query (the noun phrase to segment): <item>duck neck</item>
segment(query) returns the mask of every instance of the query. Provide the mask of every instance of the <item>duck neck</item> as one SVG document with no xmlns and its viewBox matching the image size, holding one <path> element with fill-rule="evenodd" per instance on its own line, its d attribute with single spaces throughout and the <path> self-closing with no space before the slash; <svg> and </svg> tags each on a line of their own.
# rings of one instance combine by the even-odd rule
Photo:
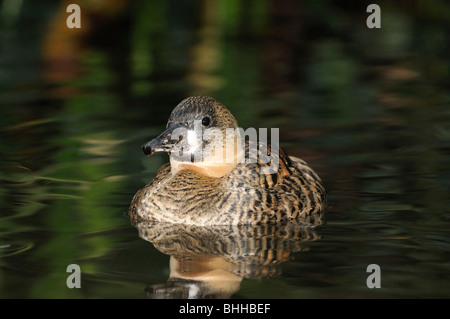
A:
<svg viewBox="0 0 450 319">
<path fill-rule="evenodd" d="M 243 162 L 244 158 L 244 151 L 240 143 L 240 139 L 236 138 L 234 143 L 227 143 L 220 153 L 212 151 L 208 157 L 202 159 L 202 161 L 191 162 L 187 161 L 177 161 L 172 155 L 170 159 L 171 167 L 171 173 L 176 174 L 184 170 L 190 170 L 205 176 L 217 178 L 224 176 L 231 172 L 238 164 Z"/>
<path fill-rule="evenodd" d="M 171 159 L 170 164 L 171 162 L 171 173 L 175 175 L 181 171 L 190 170 L 205 176 L 212 177 L 216 178 L 224 176 L 231 172 L 238 164 L 232 163 L 222 164 L 199 162 L 181 162 Z"/>
</svg>

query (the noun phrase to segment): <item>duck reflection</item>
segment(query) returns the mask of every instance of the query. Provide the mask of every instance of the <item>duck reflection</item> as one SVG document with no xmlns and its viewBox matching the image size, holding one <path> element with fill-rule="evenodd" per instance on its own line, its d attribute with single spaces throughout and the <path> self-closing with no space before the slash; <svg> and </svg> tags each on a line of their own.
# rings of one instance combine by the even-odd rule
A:
<svg viewBox="0 0 450 319">
<path fill-rule="evenodd" d="M 315 232 L 315 226 L 306 226 L 293 223 L 281 225 L 267 225 L 251 226 L 245 225 L 200 227 L 196 226 L 164 223 L 141 222 L 135 225 L 139 232 L 139 236 L 153 244 L 159 251 L 170 256 L 170 275 L 167 283 L 147 286 L 146 291 L 148 298 L 229 298 L 240 289 L 241 282 L 244 278 L 253 279 L 270 278 L 280 273 L 279 265 L 290 258 L 291 253 L 303 250 L 302 244 L 306 241 L 318 240 L 320 236 Z"/>
</svg>

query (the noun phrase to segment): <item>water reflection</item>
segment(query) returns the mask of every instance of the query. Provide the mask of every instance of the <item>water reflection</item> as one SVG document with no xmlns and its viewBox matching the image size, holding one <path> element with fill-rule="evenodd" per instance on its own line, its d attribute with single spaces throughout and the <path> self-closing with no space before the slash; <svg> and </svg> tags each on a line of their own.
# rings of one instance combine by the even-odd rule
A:
<svg viewBox="0 0 450 319">
<path fill-rule="evenodd" d="M 243 279 L 259 279 L 272 277 L 280 274 L 280 264 L 290 259 L 290 254 L 303 250 L 303 242 L 321 239 L 313 226 L 307 226 L 291 223 L 282 225 L 238 226 L 218 226 L 202 227 L 179 224 L 142 222 L 135 225 L 141 238 L 153 244 L 159 251 L 170 256 L 170 273 L 167 283 L 151 285 L 146 288 L 148 298 L 228 298 L 238 291 Z"/>
</svg>

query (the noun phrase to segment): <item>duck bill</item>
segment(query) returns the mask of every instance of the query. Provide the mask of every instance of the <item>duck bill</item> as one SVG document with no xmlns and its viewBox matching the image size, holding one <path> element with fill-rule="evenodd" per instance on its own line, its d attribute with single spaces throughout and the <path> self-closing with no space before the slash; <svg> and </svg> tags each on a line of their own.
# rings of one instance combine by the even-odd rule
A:
<svg viewBox="0 0 450 319">
<path fill-rule="evenodd" d="M 146 156 L 150 156 L 156 152 L 166 152 L 170 153 L 174 145 L 180 140 L 182 136 L 178 131 L 185 128 L 183 124 L 178 124 L 169 126 L 164 132 L 163 132 L 157 137 L 148 142 L 141 147 L 143 151 Z M 176 136 L 176 138 L 172 140 L 172 136 Z M 177 134 L 174 134 L 175 129 L 176 131 Z"/>
</svg>

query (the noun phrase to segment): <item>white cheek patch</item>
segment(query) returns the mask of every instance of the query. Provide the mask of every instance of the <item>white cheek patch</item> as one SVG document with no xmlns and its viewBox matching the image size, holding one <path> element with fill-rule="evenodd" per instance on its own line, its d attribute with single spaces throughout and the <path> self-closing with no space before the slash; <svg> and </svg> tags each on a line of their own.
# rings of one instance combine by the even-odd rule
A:
<svg viewBox="0 0 450 319">
<path fill-rule="evenodd" d="M 202 141 L 201 136 L 195 131 L 197 130 L 188 130 L 187 133 L 187 142 L 189 150 L 189 153 L 193 153 L 200 149 L 201 147 Z"/>
</svg>

